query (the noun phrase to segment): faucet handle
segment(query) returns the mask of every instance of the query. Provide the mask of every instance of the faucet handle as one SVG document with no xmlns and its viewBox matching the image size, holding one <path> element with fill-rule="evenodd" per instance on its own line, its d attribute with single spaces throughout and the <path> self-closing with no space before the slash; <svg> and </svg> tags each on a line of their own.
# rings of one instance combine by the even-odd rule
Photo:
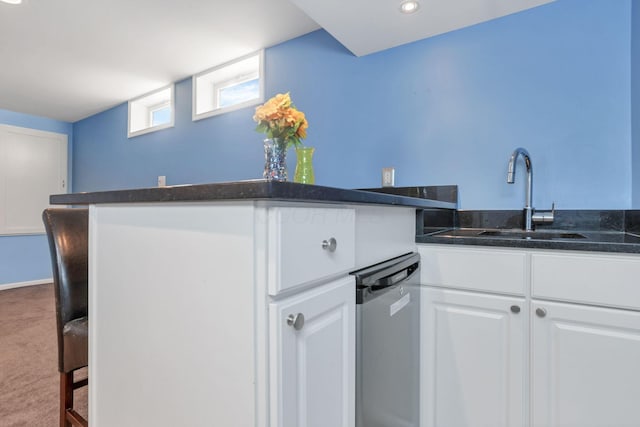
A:
<svg viewBox="0 0 640 427">
<path fill-rule="evenodd" d="M 552 204 L 551 211 L 536 211 L 532 216 L 532 221 L 534 224 L 537 223 L 551 223 L 554 221 L 555 211 L 555 200 Z"/>
</svg>

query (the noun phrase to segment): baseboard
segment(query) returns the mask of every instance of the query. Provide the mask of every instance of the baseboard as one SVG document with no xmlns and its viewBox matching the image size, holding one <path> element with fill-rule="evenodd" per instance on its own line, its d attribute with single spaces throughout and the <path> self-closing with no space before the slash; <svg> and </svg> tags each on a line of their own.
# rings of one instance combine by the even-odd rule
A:
<svg viewBox="0 0 640 427">
<path fill-rule="evenodd" d="M 0 291 L 17 288 L 44 284 L 50 283 L 54 282 L 52 278 L 46 278 L 48 279 L 43 279 L 30 281 L 10 283 L 4 284 L 0 284 Z"/>
</svg>

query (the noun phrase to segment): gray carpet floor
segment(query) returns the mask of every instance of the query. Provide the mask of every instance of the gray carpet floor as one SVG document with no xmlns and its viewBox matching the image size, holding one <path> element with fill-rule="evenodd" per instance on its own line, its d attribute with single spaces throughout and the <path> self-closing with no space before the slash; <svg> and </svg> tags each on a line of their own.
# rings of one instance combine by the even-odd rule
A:
<svg viewBox="0 0 640 427">
<path fill-rule="evenodd" d="M 59 378 L 57 368 L 57 345 L 53 286 L 49 284 L 0 291 L 0 427 L 58 427 Z M 87 411 L 87 386 L 75 392 L 77 411 L 86 416 Z M 79 372 L 80 376 L 86 376 L 86 372 Z"/>
</svg>

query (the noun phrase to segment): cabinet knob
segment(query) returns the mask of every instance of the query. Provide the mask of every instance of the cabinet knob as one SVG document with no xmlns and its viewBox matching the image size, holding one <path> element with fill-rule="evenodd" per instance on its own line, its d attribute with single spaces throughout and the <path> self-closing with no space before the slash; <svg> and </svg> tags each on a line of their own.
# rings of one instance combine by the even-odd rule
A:
<svg viewBox="0 0 640 427">
<path fill-rule="evenodd" d="M 519 306 L 517 305 L 512 305 L 510 308 L 511 312 L 515 314 L 516 314 L 520 313 L 521 310 Z"/>
<path fill-rule="evenodd" d="M 296 330 L 300 330 L 303 328 L 304 324 L 305 321 L 304 316 L 301 312 L 296 314 L 291 314 L 287 317 L 286 321 L 288 325 L 293 327 Z"/>
<path fill-rule="evenodd" d="M 331 238 L 327 240 L 323 240 L 322 245 L 322 249 L 330 251 L 328 252 L 333 252 L 336 250 L 337 246 L 337 241 L 335 238 L 331 237 Z"/>
<path fill-rule="evenodd" d="M 547 310 L 544 308 L 540 307 L 536 309 L 536 314 L 537 316 L 542 318 L 546 316 L 547 314 Z"/>
</svg>

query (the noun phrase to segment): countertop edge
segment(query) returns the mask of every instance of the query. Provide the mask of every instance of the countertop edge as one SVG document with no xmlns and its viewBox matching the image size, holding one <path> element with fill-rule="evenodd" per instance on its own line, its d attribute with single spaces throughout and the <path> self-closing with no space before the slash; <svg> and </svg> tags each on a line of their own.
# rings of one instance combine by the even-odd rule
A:
<svg viewBox="0 0 640 427">
<path fill-rule="evenodd" d="M 421 208 L 457 209 L 456 203 L 368 191 L 346 189 L 286 182 L 255 180 L 246 181 L 159 187 L 50 195 L 51 205 L 79 205 L 102 204 L 142 203 L 194 202 L 246 200 L 262 200 L 339 203 L 368 204 L 402 206 Z"/>
<path fill-rule="evenodd" d="M 469 246 L 479 246 L 524 249 L 537 249 L 592 252 L 621 253 L 635 254 L 640 252 L 640 244 L 627 243 L 585 241 L 579 242 L 575 241 L 537 240 L 509 239 L 485 239 L 470 237 L 455 237 L 455 238 L 426 235 L 416 235 L 415 243 Z"/>
</svg>

